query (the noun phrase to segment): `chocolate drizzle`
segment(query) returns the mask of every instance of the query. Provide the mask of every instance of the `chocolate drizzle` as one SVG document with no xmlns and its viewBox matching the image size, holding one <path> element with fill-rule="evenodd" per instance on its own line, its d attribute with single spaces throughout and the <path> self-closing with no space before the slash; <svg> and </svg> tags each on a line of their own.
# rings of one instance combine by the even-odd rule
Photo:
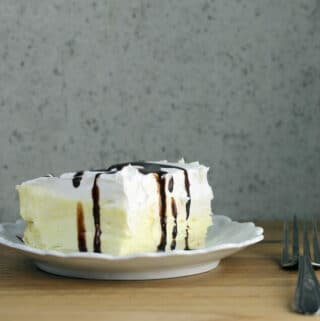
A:
<svg viewBox="0 0 320 321">
<path fill-rule="evenodd" d="M 190 193 L 190 184 L 188 175 L 187 170 L 184 169 L 185 185 L 185 187 L 188 199 L 186 203 L 186 220 L 188 220 L 190 213 L 191 200 Z"/>
<path fill-rule="evenodd" d="M 184 250 L 190 250 L 189 243 L 189 225 L 187 225 L 186 231 L 185 242 L 185 246 Z"/>
<path fill-rule="evenodd" d="M 164 173 L 159 173 L 157 174 L 158 180 L 157 178 L 159 188 L 160 204 L 160 213 L 161 237 L 160 242 L 157 248 L 159 252 L 160 251 L 165 251 L 166 246 L 167 242 L 167 226 L 166 207 L 166 203 L 165 182 L 165 178 Z"/>
<path fill-rule="evenodd" d="M 78 202 L 77 205 L 77 221 L 78 239 L 78 248 L 80 252 L 87 252 L 86 239 L 86 233 L 84 221 L 84 217 L 83 208 L 81 202 Z"/>
<path fill-rule="evenodd" d="M 173 177 L 171 177 L 168 184 L 168 190 L 171 194 L 172 193 L 174 186 L 174 182 Z"/>
<path fill-rule="evenodd" d="M 84 172 L 83 171 L 80 171 L 76 172 L 72 180 L 73 186 L 76 188 L 78 188 L 80 185 L 82 177 Z"/>
<path fill-rule="evenodd" d="M 167 223 L 166 206 L 167 208 L 166 199 L 166 185 L 165 174 L 167 174 L 166 168 L 175 168 L 183 171 L 186 194 L 188 199 L 186 203 L 186 220 L 188 220 L 190 213 L 191 200 L 190 195 L 190 184 L 187 170 L 183 167 L 162 163 L 156 163 L 140 161 L 132 162 L 116 164 L 109 167 L 109 168 L 97 170 L 90 170 L 93 172 L 97 172 L 94 179 L 92 190 L 93 214 L 95 229 L 94 240 L 93 244 L 94 252 L 101 253 L 101 243 L 100 239 L 101 233 L 100 220 L 99 189 L 97 182 L 100 175 L 105 173 L 108 174 L 114 173 L 129 165 L 136 166 L 141 173 L 146 175 L 151 173 L 156 174 L 159 194 L 159 212 L 161 231 L 161 237 L 160 242 L 157 248 L 160 251 L 165 251 L 167 243 Z M 174 224 L 172 232 L 172 241 L 170 247 L 172 251 L 176 248 L 176 237 L 178 232 L 177 223 L 177 208 L 173 196 L 171 199 L 171 204 L 172 214 L 174 218 Z M 72 180 L 74 188 L 80 187 L 81 180 L 83 175 L 83 171 L 78 171 L 74 176 Z M 189 251 L 189 226 L 187 226 L 185 240 L 185 249 Z M 171 193 L 174 187 L 174 179 L 171 177 L 168 183 L 168 191 Z M 84 248 L 83 243 L 80 248 Z"/>
<path fill-rule="evenodd" d="M 21 242 L 24 243 L 23 238 L 21 236 L 17 235 L 16 234 L 16 238 Z"/>
<path fill-rule="evenodd" d="M 98 177 L 103 173 L 99 173 L 95 175 L 94 181 L 92 189 L 93 210 L 94 225 L 95 225 L 94 243 L 93 244 L 94 252 L 99 253 L 101 253 L 101 243 L 100 238 L 101 234 L 100 221 L 100 208 L 99 201 L 100 195 L 99 188 L 97 184 Z"/>
<path fill-rule="evenodd" d="M 174 223 L 172 231 L 172 240 L 171 244 L 170 249 L 173 250 L 176 248 L 176 239 L 178 231 L 177 226 L 177 209 L 175 201 L 175 200 L 172 196 L 171 201 L 171 206 L 172 214 L 174 219 Z"/>
</svg>

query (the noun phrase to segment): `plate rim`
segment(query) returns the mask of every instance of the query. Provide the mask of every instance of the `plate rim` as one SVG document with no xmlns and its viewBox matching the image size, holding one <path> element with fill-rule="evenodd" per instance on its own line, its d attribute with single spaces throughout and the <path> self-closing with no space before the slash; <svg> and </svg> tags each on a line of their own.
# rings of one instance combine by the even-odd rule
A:
<svg viewBox="0 0 320 321">
<path fill-rule="evenodd" d="M 72 258 L 97 259 L 116 261 L 120 260 L 122 261 L 140 258 L 155 258 L 181 256 L 189 256 L 205 254 L 231 249 L 240 249 L 252 245 L 261 241 L 264 239 L 264 229 L 253 222 L 240 222 L 233 220 L 227 216 L 215 214 L 213 217 L 223 220 L 228 223 L 249 224 L 255 229 L 256 236 L 246 240 L 246 241 L 234 243 L 226 243 L 215 245 L 193 250 L 192 251 L 178 250 L 170 252 L 148 252 L 126 255 L 114 255 L 102 253 L 82 252 L 74 252 L 66 253 L 53 250 L 45 250 L 39 249 L 23 244 L 13 242 L 5 238 L 0 235 L 0 244 L 20 251 L 38 255 L 44 257 Z M 0 223 L 0 232 L 4 231 L 6 226 L 15 226 L 19 224 L 23 224 L 25 221 L 20 219 L 13 223 L 8 222 Z"/>
</svg>

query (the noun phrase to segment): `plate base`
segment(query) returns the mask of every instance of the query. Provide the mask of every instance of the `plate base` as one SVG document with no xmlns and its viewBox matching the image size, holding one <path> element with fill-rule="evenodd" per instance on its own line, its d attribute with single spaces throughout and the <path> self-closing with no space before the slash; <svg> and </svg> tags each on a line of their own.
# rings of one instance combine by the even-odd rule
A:
<svg viewBox="0 0 320 321">
<path fill-rule="evenodd" d="M 91 279 L 108 280 L 140 280 L 163 279 L 181 277 L 185 276 L 198 274 L 202 273 L 207 272 L 217 267 L 220 261 L 218 260 L 212 262 L 203 264 L 176 268 L 166 269 L 162 268 L 158 270 L 147 271 L 139 272 L 116 272 L 79 270 L 73 269 L 69 269 L 64 267 L 48 264 L 41 262 L 35 262 L 36 266 L 40 269 L 46 272 L 57 275 L 62 276 L 77 278 Z"/>
<path fill-rule="evenodd" d="M 214 214 L 214 224 L 208 230 L 205 244 L 203 248 L 196 250 L 188 251 L 180 250 L 164 252 L 139 253 L 126 256 L 117 256 L 104 253 L 81 252 L 67 253 L 59 252 L 51 250 L 43 250 L 31 247 L 21 242 L 17 236 L 22 236 L 25 228 L 25 222 L 20 220 L 15 223 L 4 223 L 0 224 L 0 254 L 2 246 L 10 248 L 17 253 L 23 254 L 37 264 L 38 268 L 47 272 L 54 274 L 68 277 L 107 280 L 128 280 L 159 279 L 179 277 L 206 272 L 215 268 L 219 263 L 219 261 L 263 239 L 263 229 L 250 222 L 242 223 L 234 221 L 225 216 Z"/>
</svg>

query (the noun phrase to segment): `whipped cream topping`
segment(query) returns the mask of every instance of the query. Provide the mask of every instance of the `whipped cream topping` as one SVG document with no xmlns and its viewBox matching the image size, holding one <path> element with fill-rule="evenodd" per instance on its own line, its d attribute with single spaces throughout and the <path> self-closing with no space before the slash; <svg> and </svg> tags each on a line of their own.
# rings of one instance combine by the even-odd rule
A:
<svg viewBox="0 0 320 321">
<path fill-rule="evenodd" d="M 49 191 L 60 195 L 69 198 L 88 200 L 92 198 L 91 193 L 95 177 L 98 173 L 102 173 L 99 177 L 98 184 L 100 191 L 100 199 L 107 199 L 110 203 L 117 206 L 119 202 L 123 203 L 126 200 L 130 200 L 131 205 L 139 207 L 140 204 L 154 199 L 154 194 L 157 189 L 155 178 L 152 173 L 144 174 L 139 171 L 142 167 L 128 164 L 119 170 L 107 172 L 104 170 L 89 170 L 81 172 L 81 180 L 78 187 L 74 187 L 73 180 L 76 174 L 80 172 L 71 172 L 65 173 L 58 177 L 52 176 L 41 177 L 24 182 L 20 185 L 28 184 L 45 188 Z M 164 164 L 161 168 L 166 174 L 166 185 L 167 195 L 186 200 L 190 198 L 194 200 L 205 198 L 213 199 L 213 193 L 211 188 L 208 183 L 207 178 L 208 167 L 201 165 L 197 162 L 189 163 L 185 163 L 183 160 L 177 163 L 170 163 L 166 161 L 146 162 L 147 163 Z M 187 195 L 184 182 L 184 173 L 180 168 L 186 169 L 190 185 L 190 196 Z M 171 178 L 173 178 L 174 186 L 172 192 L 168 191 L 168 185 Z M 175 166 L 179 167 L 166 168 L 165 165 Z"/>
</svg>

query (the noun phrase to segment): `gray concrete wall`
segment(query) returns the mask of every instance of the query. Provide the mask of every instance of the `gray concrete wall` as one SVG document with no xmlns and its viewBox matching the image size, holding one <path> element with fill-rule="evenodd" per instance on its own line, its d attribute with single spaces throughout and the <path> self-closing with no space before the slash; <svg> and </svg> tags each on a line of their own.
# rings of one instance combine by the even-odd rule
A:
<svg viewBox="0 0 320 321">
<path fill-rule="evenodd" d="M 18 205 L 15 185 L 20 182 L 50 172 L 57 174 L 69 170 L 103 166 L 114 162 L 141 159 L 164 159 L 175 160 L 183 156 L 188 160 L 198 160 L 212 167 L 210 179 L 215 191 L 214 211 L 239 219 L 270 219 L 293 215 L 320 215 L 320 167 L 319 125 L 320 117 L 320 0 L 218 0 L 214 1 L 180 0 L 133 0 L 78 1 L 50 0 L 1 0 L 0 8 L 0 220 L 12 221 L 18 217 Z"/>
</svg>

